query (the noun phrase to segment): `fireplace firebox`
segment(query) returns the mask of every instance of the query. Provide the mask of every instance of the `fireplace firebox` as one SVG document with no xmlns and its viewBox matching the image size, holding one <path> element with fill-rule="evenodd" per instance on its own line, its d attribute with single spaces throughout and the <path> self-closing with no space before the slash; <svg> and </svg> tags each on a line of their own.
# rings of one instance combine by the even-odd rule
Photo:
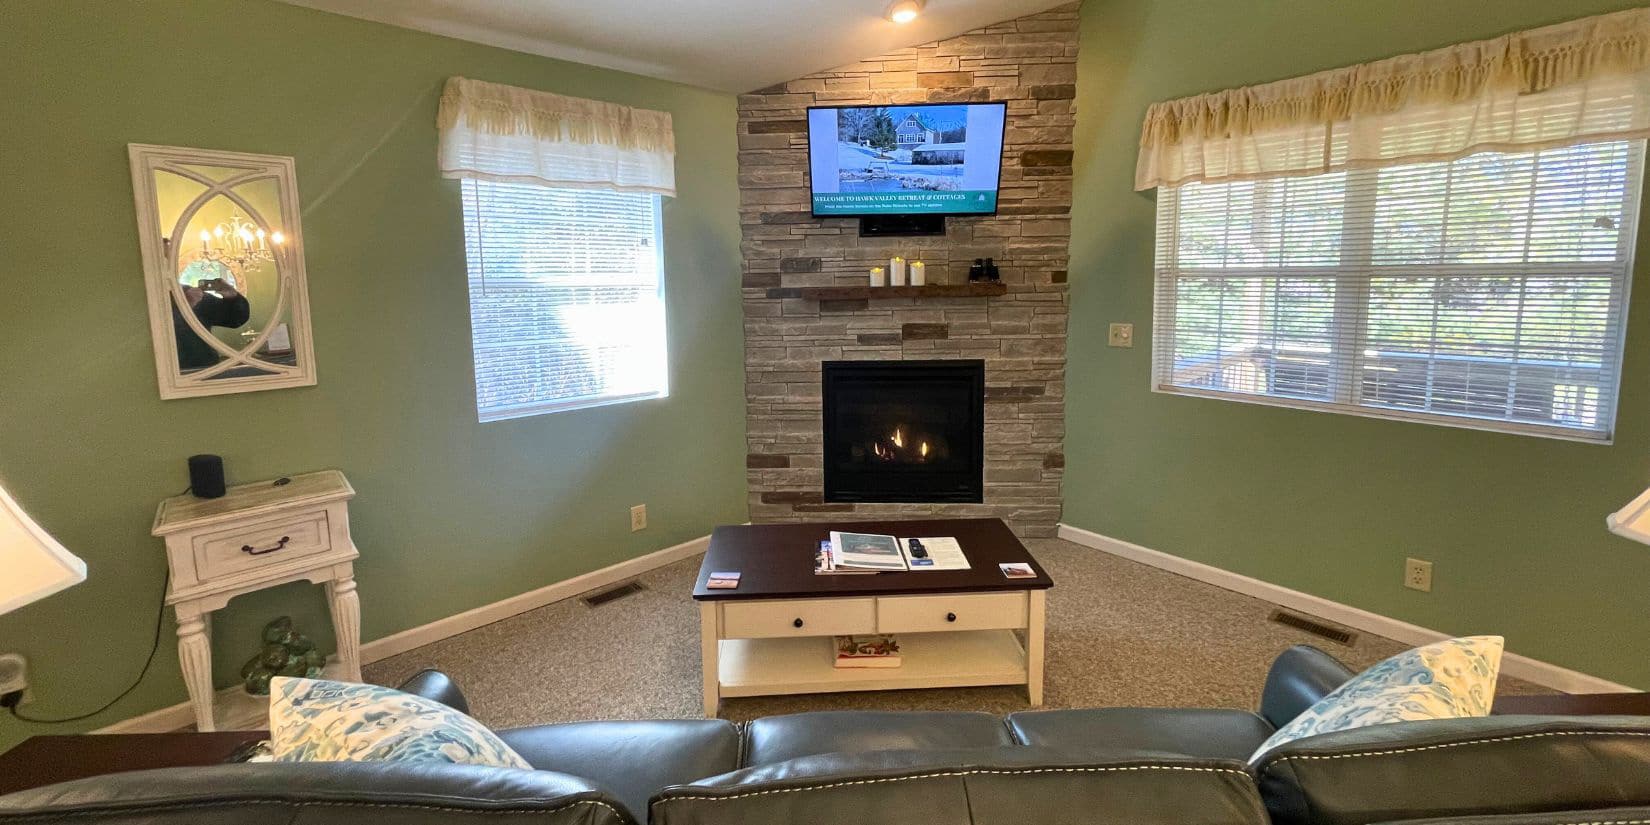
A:
<svg viewBox="0 0 1650 825">
<path fill-rule="evenodd" d="M 984 368 L 983 360 L 938 360 L 930 361 L 828 361 L 823 363 L 823 412 L 824 500 L 830 502 L 981 502 L 983 498 Z"/>
</svg>

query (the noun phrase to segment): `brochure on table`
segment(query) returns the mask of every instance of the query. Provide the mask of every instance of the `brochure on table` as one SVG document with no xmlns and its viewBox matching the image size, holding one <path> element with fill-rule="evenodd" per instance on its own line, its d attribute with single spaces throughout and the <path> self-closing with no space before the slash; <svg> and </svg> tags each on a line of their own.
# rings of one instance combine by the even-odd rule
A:
<svg viewBox="0 0 1650 825">
<path fill-rule="evenodd" d="M 897 571 L 946 570 L 968 570 L 970 565 L 958 541 L 953 537 L 932 537 L 898 538 L 892 536 L 831 531 L 829 542 L 822 542 L 816 558 L 815 572 L 819 574 L 836 574 Z"/>
<path fill-rule="evenodd" d="M 958 541 L 951 537 L 918 537 L 898 539 L 900 545 L 911 571 L 940 570 L 970 570 L 970 565 Z M 918 542 L 925 553 L 925 557 L 913 557 L 911 549 L 912 542 Z"/>
</svg>

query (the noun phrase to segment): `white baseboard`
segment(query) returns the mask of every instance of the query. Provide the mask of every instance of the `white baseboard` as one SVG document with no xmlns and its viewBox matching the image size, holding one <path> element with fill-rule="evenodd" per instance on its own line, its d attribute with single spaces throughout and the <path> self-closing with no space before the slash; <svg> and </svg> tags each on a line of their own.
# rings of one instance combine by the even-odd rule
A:
<svg viewBox="0 0 1650 825">
<path fill-rule="evenodd" d="M 368 664 L 541 607 L 622 581 L 704 552 L 710 536 L 704 536 L 633 559 L 625 561 L 381 638 L 361 645 L 362 664 Z M 182 702 L 97 729 L 94 733 L 147 733 L 176 731 L 193 724 L 194 718 L 190 703 Z"/>
<path fill-rule="evenodd" d="M 709 542 L 709 536 L 704 536 L 633 559 L 625 561 L 407 630 L 362 645 L 362 664 L 371 663 L 553 603 L 619 582 L 704 552 Z"/>
<path fill-rule="evenodd" d="M 1078 544 L 1328 620 L 1352 628 L 1416 646 L 1450 638 L 1448 634 L 1260 580 L 1062 523 L 1058 528 L 1058 537 Z M 1502 658 L 1502 673 L 1567 693 L 1636 692 L 1634 688 L 1507 651 Z"/>
</svg>

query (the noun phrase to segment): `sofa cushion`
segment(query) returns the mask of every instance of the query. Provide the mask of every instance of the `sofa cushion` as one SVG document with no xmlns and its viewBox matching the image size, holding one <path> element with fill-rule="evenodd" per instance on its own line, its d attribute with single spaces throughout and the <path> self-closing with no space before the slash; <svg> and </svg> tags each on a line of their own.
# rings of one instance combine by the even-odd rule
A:
<svg viewBox="0 0 1650 825">
<path fill-rule="evenodd" d="M 838 752 L 850 753 L 889 750 L 950 749 L 1005 746 L 1013 743 L 1002 720 L 992 714 L 972 712 L 901 712 L 834 711 L 805 713 L 761 718 L 748 724 L 742 766 L 764 765 L 809 755 Z"/>
<path fill-rule="evenodd" d="M 1111 751 L 1134 751 L 1181 755 L 1199 758 L 1245 760 L 1274 731 L 1271 725 L 1254 713 L 1236 710 L 1159 708 L 1106 708 L 1020 712 L 1007 717 L 1010 732 L 1020 744 L 1061 748 L 1099 748 Z"/>
<path fill-rule="evenodd" d="M 1650 822 L 1650 807 L 1616 808 L 1475 816 L 1462 816 L 1420 820 L 1408 820 L 1396 823 L 1385 823 L 1381 825 L 1643 825 Z"/>
<path fill-rule="evenodd" d="M 1413 649 L 1385 659 L 1352 678 L 1284 726 L 1262 744 L 1255 757 L 1286 742 L 1316 734 L 1388 723 L 1488 716 L 1492 705 L 1503 648 L 1502 636 L 1479 636 L 1445 640 Z"/>
<path fill-rule="evenodd" d="M 470 717 L 442 703 L 377 685 L 298 678 L 276 677 L 271 680 L 269 719 L 272 757 L 277 761 L 320 762 L 430 761 L 524 769 L 532 767 L 487 728 Z"/>
<path fill-rule="evenodd" d="M 653 825 L 909 825 L 932 822 L 947 825 L 1089 825 L 1096 823 L 1127 823 L 1131 825 L 1265 825 L 1265 813 L 1243 763 L 1177 759 L 1093 761 L 1084 756 L 1031 747 L 1002 747 L 955 751 L 886 751 L 816 755 L 747 769 L 660 792 L 649 806 Z"/>
<path fill-rule="evenodd" d="M 94 777 L 0 796 L 0 823 L 7 825 L 42 825 L 47 822 L 89 825 L 361 825 L 635 825 L 635 821 L 610 798 L 585 779 L 556 773 L 431 762 L 319 763 L 270 762 L 129 772 Z"/>
<path fill-rule="evenodd" d="M 617 798 L 639 821 L 646 822 L 645 805 L 650 795 L 665 786 L 686 783 L 734 770 L 738 767 L 739 739 L 734 725 L 722 720 L 662 720 L 654 721 L 598 721 L 540 726 L 500 731 L 499 736 L 536 769 L 563 772 L 588 779 Z"/>
<path fill-rule="evenodd" d="M 1573 717 L 1497 716 L 1385 724 L 1307 737 L 1273 749 L 1253 766 L 1274 825 L 1355 825 L 1402 820 L 1502 814 L 1534 811 L 1650 805 L 1650 717 Z"/>
</svg>

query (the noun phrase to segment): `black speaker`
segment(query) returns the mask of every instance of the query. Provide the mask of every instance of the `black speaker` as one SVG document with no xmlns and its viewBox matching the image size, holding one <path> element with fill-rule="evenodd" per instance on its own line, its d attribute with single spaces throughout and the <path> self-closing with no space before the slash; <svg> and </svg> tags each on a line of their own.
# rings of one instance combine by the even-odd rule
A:
<svg viewBox="0 0 1650 825">
<path fill-rule="evenodd" d="M 203 454 L 192 456 L 188 459 L 191 491 L 197 497 L 210 499 L 224 496 L 226 491 L 223 460 L 219 455 Z"/>
</svg>

